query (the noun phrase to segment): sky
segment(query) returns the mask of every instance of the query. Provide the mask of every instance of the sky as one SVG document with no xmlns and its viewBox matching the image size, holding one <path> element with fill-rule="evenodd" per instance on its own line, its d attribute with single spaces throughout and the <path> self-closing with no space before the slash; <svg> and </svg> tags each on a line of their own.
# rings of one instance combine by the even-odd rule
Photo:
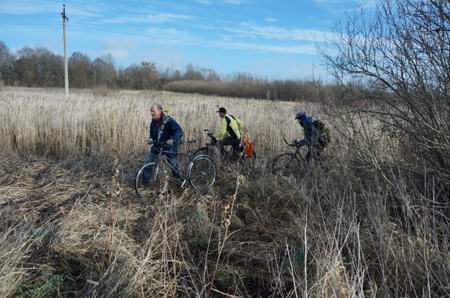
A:
<svg viewBox="0 0 450 298">
<path fill-rule="evenodd" d="M 66 3 L 66 13 L 69 19 L 67 29 L 69 55 L 76 51 L 87 54 L 92 58 L 111 54 L 116 65 L 121 68 L 142 61 L 155 62 L 161 69 L 168 67 L 183 69 L 189 63 L 199 68 L 212 68 L 222 75 L 243 72 L 270 79 L 310 79 L 314 76 L 326 79 L 327 71 L 319 53 L 324 50 L 330 50 L 327 42 L 337 39 L 333 29 L 336 22 L 344 19 L 348 13 L 360 6 L 372 9 L 376 0 L 178 0 L 129 0 L 125 1 L 111 0 L 0 0 L 0 38 L 11 50 L 15 51 L 25 46 L 44 47 L 63 55 L 63 39 L 61 17 L 62 4 Z"/>
</svg>

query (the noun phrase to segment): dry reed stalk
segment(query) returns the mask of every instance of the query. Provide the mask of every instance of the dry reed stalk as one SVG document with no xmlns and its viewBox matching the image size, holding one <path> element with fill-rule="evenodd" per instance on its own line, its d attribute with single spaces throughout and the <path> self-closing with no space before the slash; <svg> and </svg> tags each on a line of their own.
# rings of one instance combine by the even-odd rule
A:
<svg viewBox="0 0 450 298">
<path fill-rule="evenodd" d="M 230 112 L 242 119 L 257 144 L 260 155 L 281 150 L 283 136 L 289 139 L 298 138 L 301 134 L 301 130 L 293 117 L 296 110 L 301 108 L 316 116 L 320 115 L 319 105 L 308 103 L 277 102 L 261 100 L 248 100 L 209 96 L 179 94 L 167 92 L 144 92 L 122 91 L 113 93 L 105 97 L 97 97 L 91 93 L 83 91 L 75 91 L 69 100 L 65 100 L 62 93 L 40 89 L 5 88 L 0 91 L 0 140 L 0 151 L 9 152 L 19 152 L 27 154 L 47 154 L 61 158 L 70 157 L 81 157 L 94 154 L 129 156 L 131 154 L 142 154 L 147 150 L 145 142 L 148 138 L 148 126 L 150 119 L 148 108 L 154 102 L 159 102 L 183 127 L 186 138 L 197 138 L 204 141 L 203 128 L 215 128 L 218 122 L 216 111 L 218 105 L 227 107 Z"/>
</svg>

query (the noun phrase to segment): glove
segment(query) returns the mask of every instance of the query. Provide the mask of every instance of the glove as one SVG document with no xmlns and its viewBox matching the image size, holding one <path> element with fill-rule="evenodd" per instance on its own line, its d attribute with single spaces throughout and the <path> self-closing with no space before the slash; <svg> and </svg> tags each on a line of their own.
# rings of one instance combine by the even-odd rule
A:
<svg viewBox="0 0 450 298">
<path fill-rule="evenodd" d="M 166 144 L 169 145 L 173 145 L 174 143 L 175 142 L 171 139 L 170 139 L 166 141 Z"/>
</svg>

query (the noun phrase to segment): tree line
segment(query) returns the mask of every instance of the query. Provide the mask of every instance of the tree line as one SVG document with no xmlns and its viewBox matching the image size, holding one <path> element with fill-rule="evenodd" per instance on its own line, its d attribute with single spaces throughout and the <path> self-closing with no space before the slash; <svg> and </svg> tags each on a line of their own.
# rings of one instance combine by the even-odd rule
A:
<svg viewBox="0 0 450 298">
<path fill-rule="evenodd" d="M 119 68 L 115 66 L 111 55 L 107 55 L 93 59 L 81 52 L 75 52 L 68 58 L 69 76 L 69 83 L 71 87 L 80 88 L 93 88 L 101 86 L 116 89 L 157 90 L 164 90 L 178 92 L 185 92 L 237 97 L 246 97 L 276 100 L 313 100 L 316 96 L 318 81 L 288 80 L 270 80 L 257 78 L 249 74 L 239 73 L 225 77 L 218 75 L 214 70 L 205 68 L 196 68 L 189 63 L 184 70 L 167 68 L 162 70 L 153 62 L 144 61 L 138 64 L 132 64 L 127 67 Z M 4 42 L 0 41 L 0 84 L 11 86 L 42 87 L 64 87 L 64 63 L 63 56 L 54 53 L 47 48 L 39 47 L 25 47 L 15 52 L 11 51 Z"/>
</svg>

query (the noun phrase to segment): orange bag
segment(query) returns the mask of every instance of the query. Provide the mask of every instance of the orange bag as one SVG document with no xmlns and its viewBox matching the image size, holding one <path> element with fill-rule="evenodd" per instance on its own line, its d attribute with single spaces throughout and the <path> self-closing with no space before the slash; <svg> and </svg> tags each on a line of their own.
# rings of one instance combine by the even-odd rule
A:
<svg viewBox="0 0 450 298">
<path fill-rule="evenodd" d="M 254 150 L 254 144 L 250 141 L 249 137 L 245 136 L 243 139 L 244 151 L 245 157 L 248 158 L 253 158 Z"/>
</svg>

